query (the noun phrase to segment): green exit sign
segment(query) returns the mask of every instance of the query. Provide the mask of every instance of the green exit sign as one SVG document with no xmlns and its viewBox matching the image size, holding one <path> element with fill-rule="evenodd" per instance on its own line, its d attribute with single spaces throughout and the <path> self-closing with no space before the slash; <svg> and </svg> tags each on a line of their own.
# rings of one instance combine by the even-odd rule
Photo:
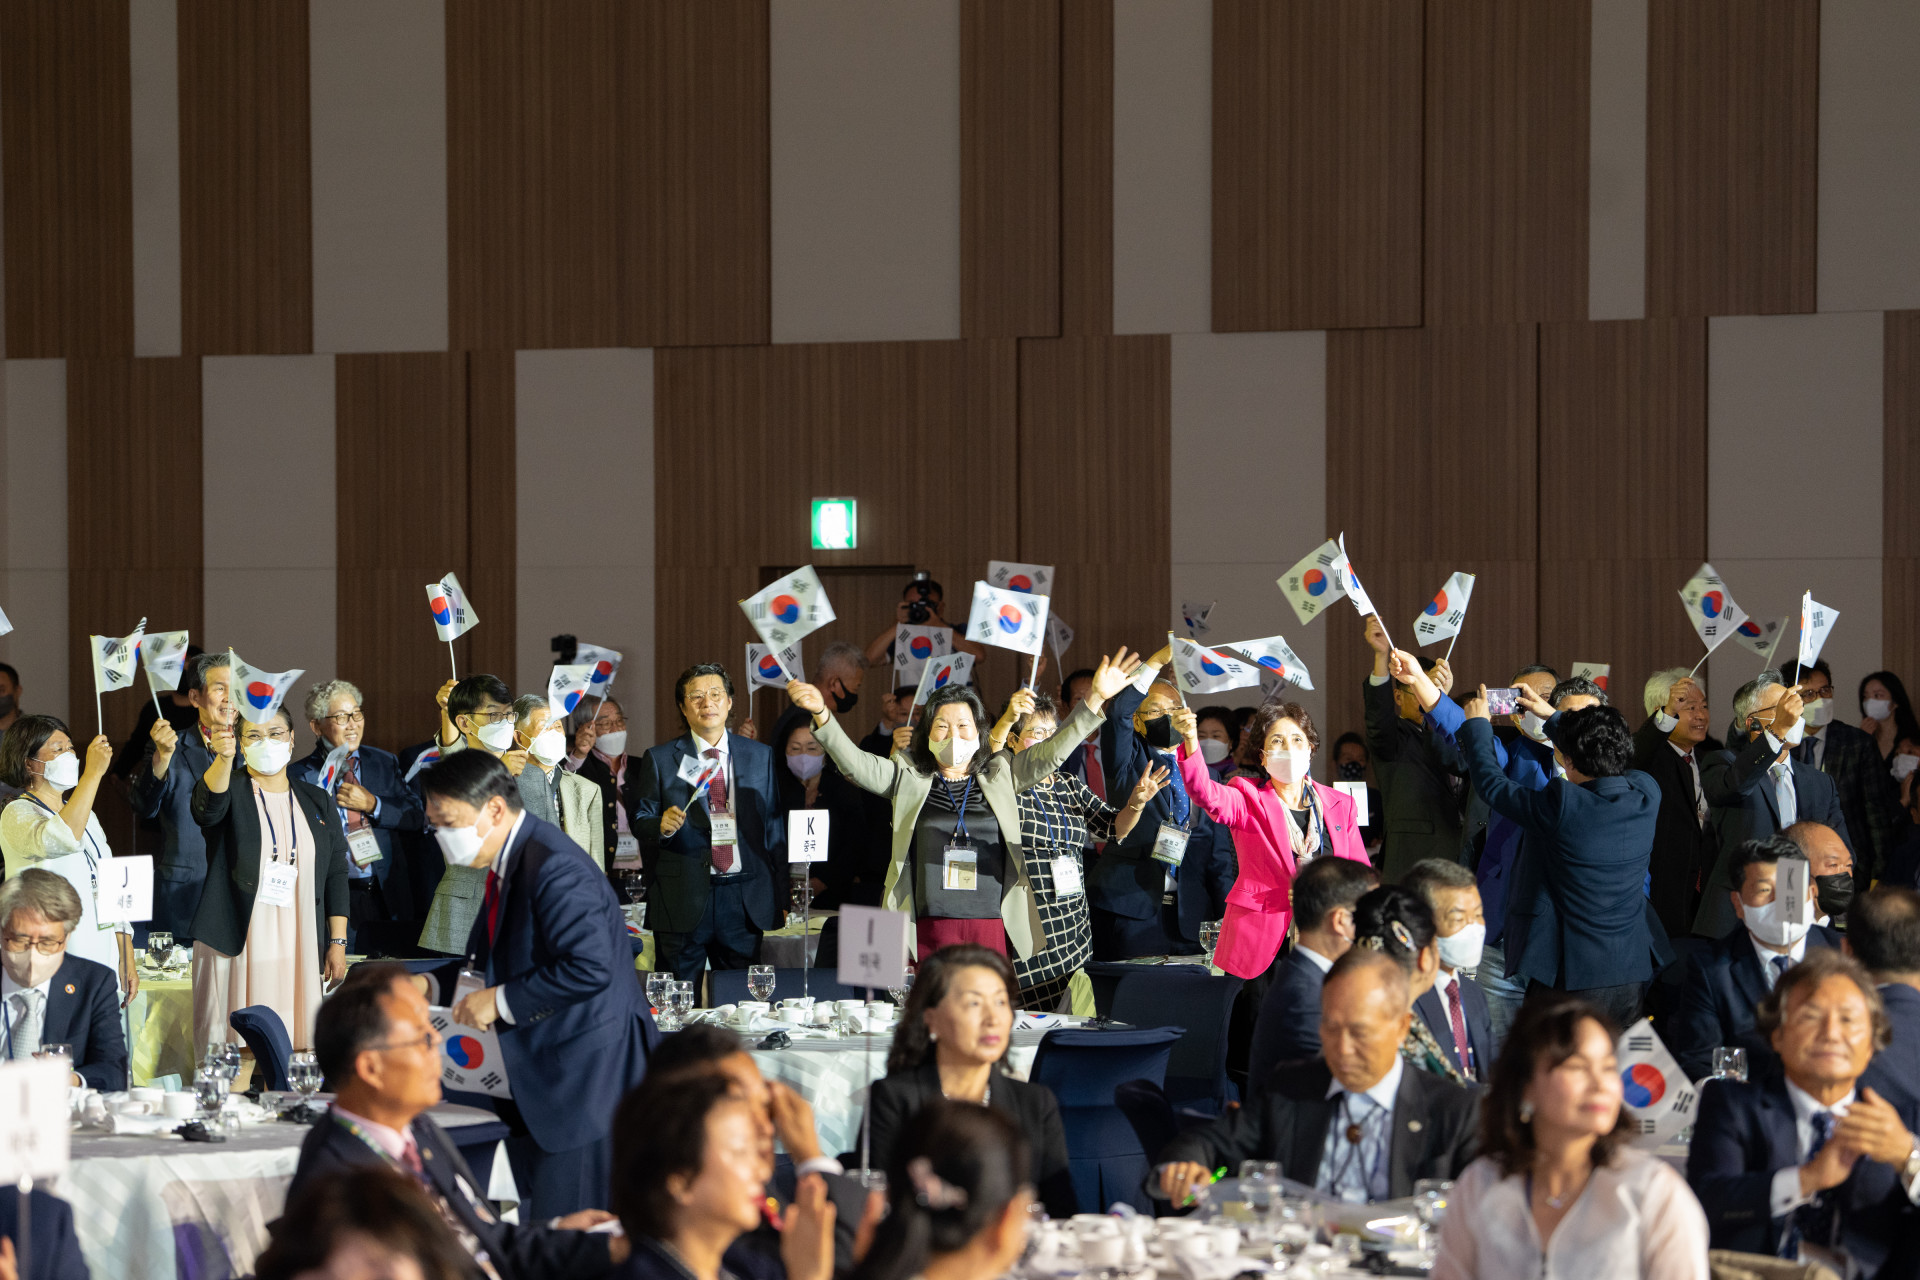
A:
<svg viewBox="0 0 1920 1280">
<path fill-rule="evenodd" d="M 850 498 L 819 498 L 812 501 L 811 535 L 813 549 L 851 549 L 857 547 L 857 500 Z"/>
</svg>

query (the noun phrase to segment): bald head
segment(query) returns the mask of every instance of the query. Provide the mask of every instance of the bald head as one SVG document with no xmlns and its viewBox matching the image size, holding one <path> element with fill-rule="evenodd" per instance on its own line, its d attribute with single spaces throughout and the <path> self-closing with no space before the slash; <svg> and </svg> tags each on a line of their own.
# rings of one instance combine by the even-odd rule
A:
<svg viewBox="0 0 1920 1280">
<path fill-rule="evenodd" d="M 1844 840 L 1830 827 L 1819 822 L 1805 821 L 1788 826 L 1783 832 L 1807 857 L 1811 865 L 1811 873 L 1814 877 L 1852 873 L 1852 860 Z"/>
<path fill-rule="evenodd" d="M 1323 1055 L 1332 1073 L 1350 1093 L 1363 1091 L 1378 1083 L 1391 1068 L 1411 1022 L 1411 991 L 1404 967 L 1384 953 L 1362 946 L 1348 950 L 1330 969 L 1322 989 L 1320 1029 Z"/>
</svg>

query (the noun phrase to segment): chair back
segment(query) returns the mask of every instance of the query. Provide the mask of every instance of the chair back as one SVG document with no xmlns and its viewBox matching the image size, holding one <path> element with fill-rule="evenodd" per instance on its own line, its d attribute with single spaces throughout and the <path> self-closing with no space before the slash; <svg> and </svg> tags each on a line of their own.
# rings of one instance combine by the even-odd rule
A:
<svg viewBox="0 0 1920 1280">
<path fill-rule="evenodd" d="M 1232 975 L 1216 976 L 1192 966 L 1144 967 L 1122 978 L 1114 994 L 1113 1017 L 1138 1027 L 1181 1027 L 1187 1030 L 1173 1050 L 1166 1072 L 1165 1087 L 1168 1099 L 1177 1108 L 1186 1107 L 1209 1114 L 1218 1114 L 1228 1102 L 1238 1100 L 1238 1090 L 1229 1079 L 1226 1067 L 1229 1025 L 1233 1005 L 1244 980 Z"/>
<path fill-rule="evenodd" d="M 1103 1212 L 1117 1201 L 1129 1204 L 1141 1212 L 1151 1212 L 1151 1201 L 1144 1191 L 1149 1156 L 1127 1116 L 1116 1112 L 1116 1090 L 1127 1082 L 1145 1079 L 1157 1088 L 1182 1032 L 1177 1026 L 1113 1031 L 1060 1029 L 1049 1032 L 1038 1047 L 1029 1075 L 1030 1082 L 1050 1087 L 1059 1103 L 1076 1199 L 1081 1212 Z"/>
<path fill-rule="evenodd" d="M 292 1050 L 290 1038 L 284 1023 L 277 1011 L 267 1005 L 253 1005 L 234 1011 L 229 1018 L 231 1028 L 240 1035 L 254 1055 L 263 1088 L 281 1091 L 289 1090 L 288 1067 Z"/>
</svg>

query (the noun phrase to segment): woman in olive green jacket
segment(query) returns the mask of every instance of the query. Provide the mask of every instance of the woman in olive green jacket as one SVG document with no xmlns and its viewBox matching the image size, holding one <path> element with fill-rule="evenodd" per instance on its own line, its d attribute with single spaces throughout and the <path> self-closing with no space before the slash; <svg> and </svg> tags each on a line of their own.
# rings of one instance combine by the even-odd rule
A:
<svg viewBox="0 0 1920 1280">
<path fill-rule="evenodd" d="M 1086 698 L 1049 741 L 1014 754 L 986 752 L 987 717 L 978 696 L 966 686 L 950 686 L 932 695 L 919 716 L 909 748 L 886 759 L 862 750 L 826 711 L 823 695 L 813 685 L 794 681 L 787 690 L 795 704 L 812 714 L 815 734 L 842 773 L 862 788 L 891 800 L 893 841 L 881 905 L 914 915 L 919 956 L 953 943 L 974 942 L 1026 958 L 1045 944 L 1021 848 L 1017 793 L 1041 783 L 1076 746 L 1099 727 L 1104 703 L 1124 687 L 1140 660 L 1122 648 L 1115 659 L 1102 659 Z"/>
</svg>

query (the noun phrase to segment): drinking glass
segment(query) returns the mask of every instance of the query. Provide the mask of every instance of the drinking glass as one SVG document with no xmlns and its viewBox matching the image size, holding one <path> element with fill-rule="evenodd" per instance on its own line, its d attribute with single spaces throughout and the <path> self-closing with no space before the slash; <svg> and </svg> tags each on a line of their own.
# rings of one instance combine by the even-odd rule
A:
<svg viewBox="0 0 1920 1280">
<path fill-rule="evenodd" d="M 676 1010 L 683 1024 L 696 1005 L 693 981 L 674 982 L 673 997 Z"/>
<path fill-rule="evenodd" d="M 1723 1047 L 1713 1049 L 1711 1078 L 1744 1081 L 1748 1080 L 1748 1068 L 1746 1050 L 1741 1047 Z"/>
<path fill-rule="evenodd" d="M 1274 1241 L 1272 1256 L 1275 1262 L 1290 1262 L 1300 1256 L 1313 1241 L 1315 1228 L 1311 1202 L 1276 1194 L 1273 1212 L 1273 1229 Z"/>
<path fill-rule="evenodd" d="M 911 971 L 906 971 L 900 984 L 889 988 L 889 993 L 895 1005 L 899 1007 L 904 1007 L 910 991 L 914 976 Z"/>
<path fill-rule="evenodd" d="M 1270 1235 L 1272 1205 L 1279 1192 L 1280 1164 L 1272 1161 L 1244 1160 L 1239 1167 L 1240 1190 L 1253 1218 L 1255 1229 L 1265 1236 Z"/>
<path fill-rule="evenodd" d="M 302 1106 L 308 1104 L 323 1082 L 321 1069 L 313 1052 L 299 1051 L 292 1054 L 289 1060 L 287 1071 L 289 1085 L 299 1094 Z"/>
<path fill-rule="evenodd" d="M 195 1074 L 194 1089 L 203 1117 L 203 1123 L 212 1126 L 223 1107 L 229 1092 L 230 1078 L 225 1076 L 217 1068 L 203 1068 Z"/>
<path fill-rule="evenodd" d="M 776 971 L 773 965 L 751 965 L 748 969 L 747 989 L 756 1001 L 769 1001 L 774 993 L 776 985 Z"/>
<path fill-rule="evenodd" d="M 1210 967 L 1214 964 L 1214 954 L 1222 929 L 1222 921 L 1208 921 L 1201 924 L 1199 932 L 1199 940 L 1205 952 L 1205 960 Z"/>
<path fill-rule="evenodd" d="M 673 975 L 669 972 L 654 971 L 648 974 L 646 981 L 646 992 L 650 1006 L 657 1015 L 665 1010 L 667 1002 L 666 998 L 674 981 Z"/>
<path fill-rule="evenodd" d="M 1420 1223 L 1419 1246 L 1424 1259 L 1430 1266 L 1438 1246 L 1438 1231 L 1447 1211 L 1452 1182 L 1444 1179 L 1418 1179 L 1415 1183 L 1414 1208 Z"/>
<path fill-rule="evenodd" d="M 147 954 L 153 966 L 157 969 L 165 969 L 171 961 L 174 939 L 169 931 L 150 931 L 148 935 Z"/>
</svg>

